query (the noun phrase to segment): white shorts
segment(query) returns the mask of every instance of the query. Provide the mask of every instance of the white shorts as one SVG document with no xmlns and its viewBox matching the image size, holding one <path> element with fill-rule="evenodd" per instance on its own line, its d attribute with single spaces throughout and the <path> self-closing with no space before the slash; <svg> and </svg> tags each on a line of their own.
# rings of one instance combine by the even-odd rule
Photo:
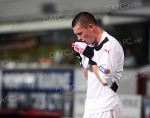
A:
<svg viewBox="0 0 150 118">
<path fill-rule="evenodd" d="M 109 111 L 102 112 L 94 114 L 86 113 L 85 112 L 83 118 L 122 118 L 122 106 L 120 102 L 114 107 L 115 108 Z"/>
</svg>

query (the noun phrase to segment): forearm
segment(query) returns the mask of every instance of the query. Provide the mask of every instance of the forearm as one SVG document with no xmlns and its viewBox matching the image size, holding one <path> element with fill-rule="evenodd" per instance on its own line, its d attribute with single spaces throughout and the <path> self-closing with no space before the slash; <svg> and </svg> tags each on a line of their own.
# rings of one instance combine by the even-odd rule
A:
<svg viewBox="0 0 150 118">
<path fill-rule="evenodd" d="M 107 84 L 103 82 L 99 75 L 98 68 L 98 66 L 96 65 L 91 65 L 93 71 L 99 81 L 102 85 L 106 86 Z"/>
<path fill-rule="evenodd" d="M 88 69 L 84 68 L 83 69 L 84 75 L 86 79 L 87 81 L 88 79 Z"/>
</svg>

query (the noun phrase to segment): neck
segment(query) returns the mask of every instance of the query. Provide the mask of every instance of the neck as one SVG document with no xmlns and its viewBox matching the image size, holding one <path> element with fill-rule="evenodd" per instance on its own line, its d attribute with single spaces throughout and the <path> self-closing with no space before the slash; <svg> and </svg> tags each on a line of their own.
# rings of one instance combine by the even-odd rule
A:
<svg viewBox="0 0 150 118">
<path fill-rule="evenodd" d="M 103 31 L 100 27 L 96 27 L 98 28 L 95 30 L 95 37 L 96 35 L 95 40 L 95 46 L 97 46 L 100 42 L 102 37 Z"/>
</svg>

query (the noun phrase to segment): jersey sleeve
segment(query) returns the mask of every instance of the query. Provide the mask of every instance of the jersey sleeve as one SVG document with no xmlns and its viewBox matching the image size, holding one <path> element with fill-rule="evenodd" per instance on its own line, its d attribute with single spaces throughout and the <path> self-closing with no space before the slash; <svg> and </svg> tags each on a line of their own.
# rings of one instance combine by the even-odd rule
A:
<svg viewBox="0 0 150 118">
<path fill-rule="evenodd" d="M 90 67 L 89 62 L 89 58 L 88 58 L 85 56 L 81 54 L 80 53 L 81 59 L 80 66 L 81 64 L 83 68 L 88 69 Z"/>
<path fill-rule="evenodd" d="M 117 84 L 121 81 L 123 68 L 124 62 L 124 53 L 122 47 L 119 45 L 116 50 L 116 52 L 114 56 L 118 58 L 117 59 L 116 61 L 117 67 L 115 69 L 113 79 L 112 77 L 112 81 L 117 83 Z"/>
</svg>

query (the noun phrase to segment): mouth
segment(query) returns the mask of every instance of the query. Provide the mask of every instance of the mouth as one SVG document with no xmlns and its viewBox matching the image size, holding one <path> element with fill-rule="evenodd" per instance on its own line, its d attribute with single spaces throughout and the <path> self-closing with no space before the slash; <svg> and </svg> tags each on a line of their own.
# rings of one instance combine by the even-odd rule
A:
<svg viewBox="0 0 150 118">
<path fill-rule="evenodd" d="M 83 42 L 85 43 L 87 42 L 83 40 L 79 40 L 79 42 Z"/>
</svg>

